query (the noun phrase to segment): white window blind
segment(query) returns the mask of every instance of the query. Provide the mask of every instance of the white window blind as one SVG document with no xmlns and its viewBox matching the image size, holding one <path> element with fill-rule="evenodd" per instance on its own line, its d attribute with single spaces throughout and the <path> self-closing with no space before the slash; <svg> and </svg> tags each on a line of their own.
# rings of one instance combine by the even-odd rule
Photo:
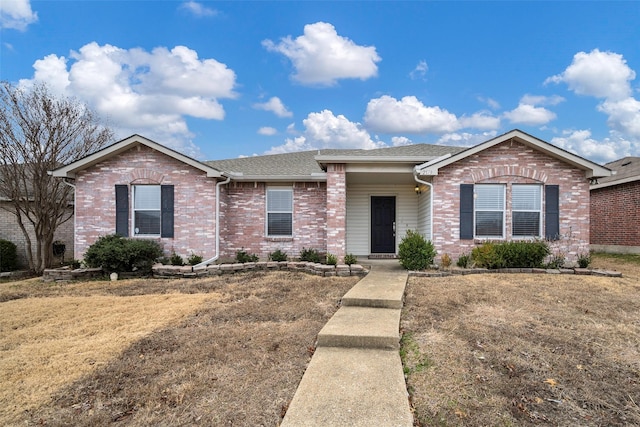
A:
<svg viewBox="0 0 640 427">
<path fill-rule="evenodd" d="M 486 184 L 488 185 L 474 185 L 475 235 L 478 237 L 503 237 L 504 225 L 505 193 L 505 189 L 504 185 Z"/>
<path fill-rule="evenodd" d="M 513 184 L 512 189 L 512 237 L 537 237 L 541 235 L 541 217 L 542 195 L 542 187 L 538 185 Z"/>
<path fill-rule="evenodd" d="M 289 188 L 284 188 L 280 189 L 267 189 L 267 236 L 292 236 L 293 196 L 293 189 Z"/>
<path fill-rule="evenodd" d="M 138 185 L 133 187 L 134 203 L 134 235 L 160 235 L 161 204 L 161 187 L 158 185 Z"/>
</svg>

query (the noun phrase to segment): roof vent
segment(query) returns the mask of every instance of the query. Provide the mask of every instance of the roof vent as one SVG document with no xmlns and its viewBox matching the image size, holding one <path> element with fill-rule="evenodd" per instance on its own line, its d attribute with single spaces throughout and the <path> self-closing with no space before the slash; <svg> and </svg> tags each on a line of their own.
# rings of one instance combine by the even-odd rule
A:
<svg viewBox="0 0 640 427">
<path fill-rule="evenodd" d="M 627 162 L 623 163 L 622 162 L 621 167 L 622 167 L 630 165 L 632 162 L 630 161 Z"/>
</svg>

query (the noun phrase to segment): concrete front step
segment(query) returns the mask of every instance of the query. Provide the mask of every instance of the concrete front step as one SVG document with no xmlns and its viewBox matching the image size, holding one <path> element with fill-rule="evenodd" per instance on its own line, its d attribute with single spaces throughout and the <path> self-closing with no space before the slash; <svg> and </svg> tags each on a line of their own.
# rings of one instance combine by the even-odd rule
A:
<svg viewBox="0 0 640 427">
<path fill-rule="evenodd" d="M 405 287 L 408 275 L 406 272 L 388 271 L 373 271 L 361 280 L 342 297 L 342 306 L 359 306 L 401 309 L 403 305 Z"/>
<path fill-rule="evenodd" d="M 395 350 L 399 349 L 399 325 L 401 310 L 353 306 L 344 306 L 339 309 L 318 334 L 317 347 L 345 347 L 386 349 Z"/>
<path fill-rule="evenodd" d="M 385 426 L 412 427 L 413 417 L 410 410 L 400 358 L 397 351 L 373 349 L 355 349 L 332 347 L 320 347 L 316 351 L 302 379 L 281 425 L 283 427 L 320 426 L 328 427 L 341 426 L 361 427 Z"/>
</svg>

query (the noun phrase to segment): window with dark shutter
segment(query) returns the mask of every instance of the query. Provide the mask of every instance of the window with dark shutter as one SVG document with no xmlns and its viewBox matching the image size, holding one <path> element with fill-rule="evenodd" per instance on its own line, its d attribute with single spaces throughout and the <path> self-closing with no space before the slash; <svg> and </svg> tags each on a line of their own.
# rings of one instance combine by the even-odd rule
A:
<svg viewBox="0 0 640 427">
<path fill-rule="evenodd" d="M 116 234 L 127 238 L 129 234 L 129 208 L 128 185 L 115 185 L 116 213 L 116 227 L 115 232 Z"/>
<path fill-rule="evenodd" d="M 557 240 L 560 238 L 559 221 L 559 185 L 547 185 L 545 188 L 545 238 L 549 240 Z"/>
<path fill-rule="evenodd" d="M 473 239 L 473 215 L 474 211 L 473 192 L 474 184 L 460 184 L 460 239 Z"/>
</svg>

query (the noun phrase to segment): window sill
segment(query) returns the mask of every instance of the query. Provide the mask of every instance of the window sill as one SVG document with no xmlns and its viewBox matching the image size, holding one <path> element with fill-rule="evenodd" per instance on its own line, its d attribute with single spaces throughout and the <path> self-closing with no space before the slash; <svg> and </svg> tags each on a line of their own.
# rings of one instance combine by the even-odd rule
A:
<svg viewBox="0 0 640 427">
<path fill-rule="evenodd" d="M 293 236 L 284 236 L 280 237 L 272 236 L 266 236 L 265 239 L 266 241 L 275 242 L 286 242 L 293 241 Z"/>
</svg>

